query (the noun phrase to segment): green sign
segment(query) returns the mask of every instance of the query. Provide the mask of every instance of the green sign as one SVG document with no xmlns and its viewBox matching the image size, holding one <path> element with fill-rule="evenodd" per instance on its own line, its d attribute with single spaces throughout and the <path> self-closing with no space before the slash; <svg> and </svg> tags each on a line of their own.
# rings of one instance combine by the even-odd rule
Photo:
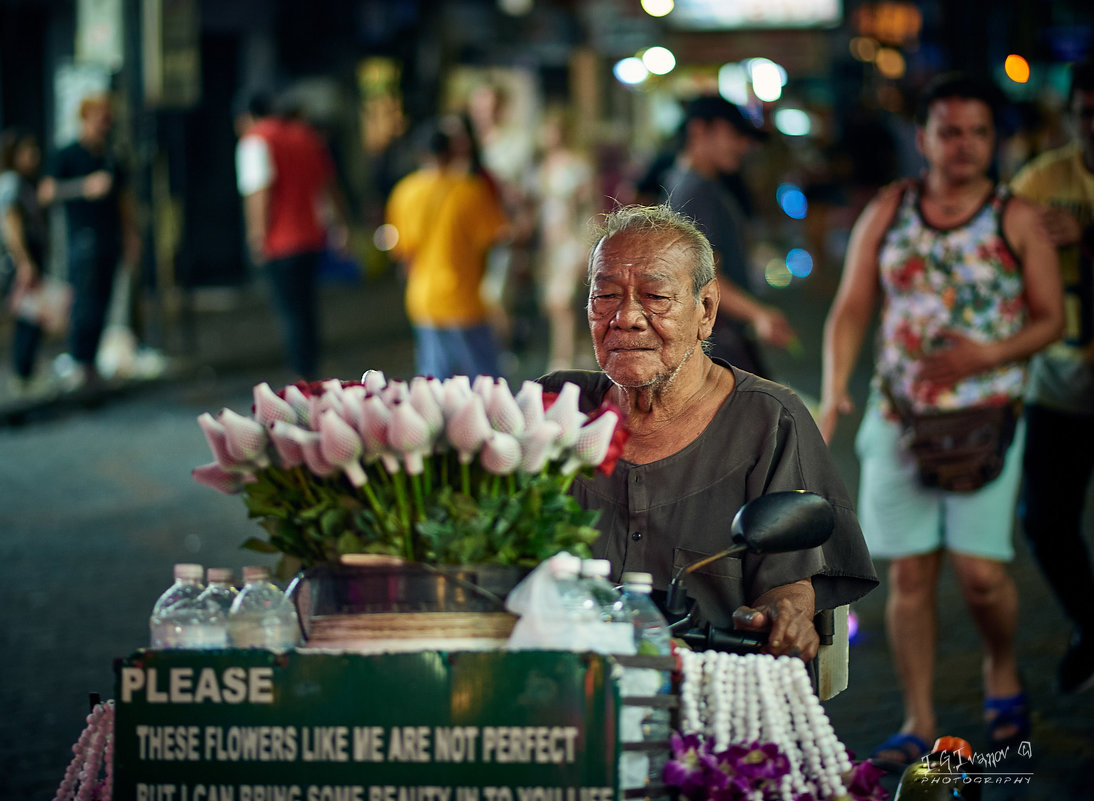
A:
<svg viewBox="0 0 1094 801">
<path fill-rule="evenodd" d="M 562 652 L 423 652 L 374 655 L 294 652 L 280 655 L 260 650 L 138 652 L 119 664 L 116 691 L 114 798 L 141 801 L 612 801 L 617 794 L 618 686 L 608 675 L 613 663 L 603 656 Z"/>
</svg>

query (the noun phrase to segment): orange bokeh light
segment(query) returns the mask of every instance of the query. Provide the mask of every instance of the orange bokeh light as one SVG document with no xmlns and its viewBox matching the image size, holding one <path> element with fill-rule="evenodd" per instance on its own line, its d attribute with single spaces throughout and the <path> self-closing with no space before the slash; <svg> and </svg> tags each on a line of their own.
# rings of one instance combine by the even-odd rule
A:
<svg viewBox="0 0 1094 801">
<path fill-rule="evenodd" d="M 1004 67 L 1007 76 L 1016 83 L 1024 83 L 1028 81 L 1030 77 L 1030 67 L 1026 59 L 1020 55 L 1012 54 L 1007 56 Z"/>
</svg>

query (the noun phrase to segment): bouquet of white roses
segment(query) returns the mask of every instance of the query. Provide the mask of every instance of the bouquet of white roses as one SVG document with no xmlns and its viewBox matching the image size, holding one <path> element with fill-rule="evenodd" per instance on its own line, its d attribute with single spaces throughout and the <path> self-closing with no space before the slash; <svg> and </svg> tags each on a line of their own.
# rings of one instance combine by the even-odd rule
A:
<svg viewBox="0 0 1094 801">
<path fill-rule="evenodd" d="M 515 396 L 503 379 L 455 377 L 444 380 L 419 376 L 408 382 L 387 379 L 379 371 L 367 371 L 360 382 L 329 381 L 293 384 L 275 393 L 266 382 L 255 386 L 252 418 L 224 408 L 216 417 L 206 413 L 198 417 L 216 461 L 193 470 L 194 479 L 228 494 L 243 493 L 250 516 L 260 519 L 270 538 L 247 540 L 244 547 L 283 555 L 283 574 L 349 553 L 385 554 L 433 564 L 503 564 L 533 566 L 562 549 L 588 556 L 588 546 L 596 537 L 595 514 L 582 510 L 566 492 L 576 474 L 597 468 L 610 473 L 627 437 L 618 412 L 607 404 L 588 416 L 578 409 L 578 386 L 567 383 L 557 396 L 544 393 L 540 384 L 527 380 Z"/>
</svg>

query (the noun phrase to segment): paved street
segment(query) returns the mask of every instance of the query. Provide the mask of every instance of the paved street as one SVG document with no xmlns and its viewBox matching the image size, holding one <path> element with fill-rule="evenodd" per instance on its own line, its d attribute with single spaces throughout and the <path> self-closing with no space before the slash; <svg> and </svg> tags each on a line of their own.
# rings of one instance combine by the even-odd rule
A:
<svg viewBox="0 0 1094 801">
<path fill-rule="evenodd" d="M 168 377 L 106 395 L 3 416 L 0 437 L 0 640 L 6 653 L 0 691 L 0 799 L 51 799 L 83 725 L 89 691 L 114 697 L 112 662 L 147 643 L 147 613 L 178 560 L 239 568 L 261 560 L 237 547 L 254 529 L 238 499 L 222 496 L 190 480 L 189 469 L 211 459 L 195 417 L 223 406 L 246 412 L 254 382 L 282 383 L 278 343 L 260 294 L 253 294 L 224 309 L 199 311 L 195 339 L 186 359 L 177 359 Z M 1013 754 L 994 770 L 1029 779 L 1028 784 L 997 784 L 985 789 L 985 800 L 1094 798 L 1087 775 L 1094 766 L 1094 692 L 1063 698 L 1052 690 L 1052 675 L 1068 631 L 1022 544 L 1014 567 L 1021 593 L 1020 662 L 1036 714 L 1030 756 Z M 398 377 L 410 374 L 412 350 L 397 285 L 390 281 L 327 288 L 328 375 L 355 379 L 365 368 L 378 368 Z M 851 688 L 826 705 L 837 733 L 847 746 L 862 756 L 900 723 L 900 700 L 885 647 L 882 623 L 883 589 L 856 605 L 863 633 L 852 651 Z M 983 752 L 977 640 L 948 570 L 939 602 L 943 627 L 937 682 L 941 733 L 964 736 Z M 804 339 L 803 355 L 773 355 L 777 375 L 807 396 L 819 390 L 819 330 L 829 300 L 819 283 L 781 296 Z M 843 477 L 853 486 L 858 477 L 850 445 L 853 423 L 847 424 L 834 447 Z M 543 369 L 535 357 L 514 365 L 512 379 L 531 377 Z"/>
</svg>

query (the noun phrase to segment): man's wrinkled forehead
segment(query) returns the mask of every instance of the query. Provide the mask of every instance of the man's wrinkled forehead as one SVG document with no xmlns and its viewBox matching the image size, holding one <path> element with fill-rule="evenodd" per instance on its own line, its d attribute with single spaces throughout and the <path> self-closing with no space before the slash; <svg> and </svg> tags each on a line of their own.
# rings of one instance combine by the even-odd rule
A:
<svg viewBox="0 0 1094 801">
<path fill-rule="evenodd" d="M 610 280 L 625 271 L 634 274 L 636 269 L 640 270 L 637 275 L 647 281 L 665 281 L 676 280 L 690 272 L 686 250 L 683 246 L 684 238 L 675 234 L 660 232 L 644 233 L 622 232 L 601 240 L 595 248 L 592 263 L 593 268 L 592 275 L 593 280 Z"/>
</svg>

